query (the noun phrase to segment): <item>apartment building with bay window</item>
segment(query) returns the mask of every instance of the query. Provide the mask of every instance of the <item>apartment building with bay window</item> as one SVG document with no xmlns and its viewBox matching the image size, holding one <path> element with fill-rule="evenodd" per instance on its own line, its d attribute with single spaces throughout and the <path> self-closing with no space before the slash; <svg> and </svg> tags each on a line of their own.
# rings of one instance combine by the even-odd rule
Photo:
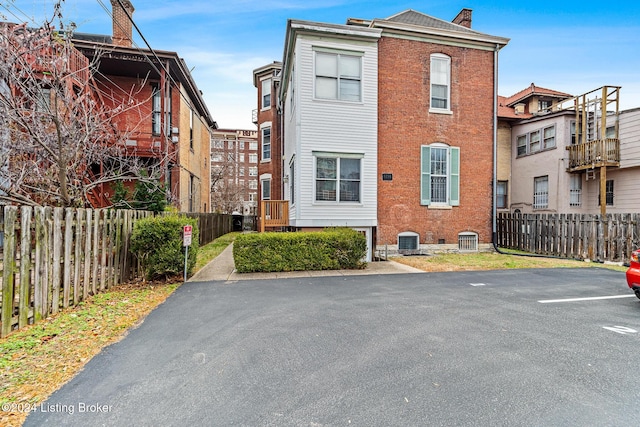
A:
<svg viewBox="0 0 640 427">
<path fill-rule="evenodd" d="M 476 250 L 490 245 L 492 237 L 492 194 L 496 81 L 498 52 L 509 40 L 471 30 L 471 10 L 463 9 L 451 23 L 408 9 L 385 19 L 349 19 L 344 25 L 288 20 L 278 96 L 280 112 L 277 120 L 283 128 L 282 179 L 284 200 L 288 202 L 289 226 L 296 230 L 318 229 L 331 226 L 348 226 L 368 235 L 370 258 L 376 248 L 405 252 L 439 250 Z"/>
</svg>

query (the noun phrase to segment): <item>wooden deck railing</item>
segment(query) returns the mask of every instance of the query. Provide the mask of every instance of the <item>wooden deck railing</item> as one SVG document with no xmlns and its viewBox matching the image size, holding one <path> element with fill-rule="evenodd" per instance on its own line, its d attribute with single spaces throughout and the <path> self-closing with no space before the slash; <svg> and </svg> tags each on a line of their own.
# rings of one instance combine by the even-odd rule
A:
<svg viewBox="0 0 640 427">
<path fill-rule="evenodd" d="M 569 152 L 569 164 L 567 168 L 570 171 L 576 171 L 598 167 L 609 166 L 619 166 L 620 158 L 620 146 L 619 139 L 615 138 L 607 138 L 569 146 L 566 148 Z"/>
<path fill-rule="evenodd" d="M 287 200 L 268 200 L 264 201 L 261 201 L 260 232 L 264 232 L 266 228 L 273 227 L 285 227 L 289 225 L 289 206 Z"/>
</svg>

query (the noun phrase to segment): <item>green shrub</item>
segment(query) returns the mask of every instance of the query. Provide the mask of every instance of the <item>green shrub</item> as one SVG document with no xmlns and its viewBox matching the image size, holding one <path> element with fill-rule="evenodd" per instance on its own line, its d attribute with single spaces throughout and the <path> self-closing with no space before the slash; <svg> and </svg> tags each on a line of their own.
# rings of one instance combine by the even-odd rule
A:
<svg viewBox="0 0 640 427">
<path fill-rule="evenodd" d="M 361 261 L 366 255 L 367 246 L 365 236 L 360 233 L 348 228 L 334 228 L 319 232 L 273 233 L 255 233 L 239 235 L 234 242 L 233 253 L 236 270 L 241 273 L 254 272 L 270 272 L 316 270 L 355 269 L 363 268 L 366 264 Z"/>
<path fill-rule="evenodd" d="M 183 245 L 183 225 L 189 225 L 193 226 L 192 243 L 189 249 L 187 268 L 187 273 L 191 274 L 196 262 L 198 246 L 199 231 L 197 227 L 198 221 L 194 219 L 176 215 L 162 215 L 139 220 L 135 223 L 131 239 L 131 250 L 140 260 L 147 279 L 151 279 L 181 274 L 184 272 L 185 252 Z"/>
</svg>

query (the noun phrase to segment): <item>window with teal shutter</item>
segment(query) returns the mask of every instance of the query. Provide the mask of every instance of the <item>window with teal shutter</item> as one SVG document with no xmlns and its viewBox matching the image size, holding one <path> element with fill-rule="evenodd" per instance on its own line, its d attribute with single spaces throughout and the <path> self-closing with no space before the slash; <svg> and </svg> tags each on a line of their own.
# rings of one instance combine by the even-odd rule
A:
<svg viewBox="0 0 640 427">
<path fill-rule="evenodd" d="M 430 193 L 431 191 L 431 183 L 430 185 L 431 178 L 430 167 L 431 169 L 430 150 L 430 146 L 421 146 L 421 205 L 429 205 L 431 201 Z"/>
<path fill-rule="evenodd" d="M 450 191 L 449 204 L 452 206 L 459 206 L 460 202 L 460 149 L 457 147 L 450 147 Z"/>
<path fill-rule="evenodd" d="M 434 145 L 421 147 L 421 172 L 420 201 L 421 205 L 426 205 L 459 206 L 460 202 L 460 149 L 457 147 L 450 147 L 443 144 L 436 144 Z"/>
</svg>

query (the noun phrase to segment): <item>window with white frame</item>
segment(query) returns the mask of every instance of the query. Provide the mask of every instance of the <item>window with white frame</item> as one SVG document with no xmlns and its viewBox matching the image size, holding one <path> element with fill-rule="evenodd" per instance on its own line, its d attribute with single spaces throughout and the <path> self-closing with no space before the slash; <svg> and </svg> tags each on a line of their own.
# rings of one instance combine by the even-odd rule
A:
<svg viewBox="0 0 640 427">
<path fill-rule="evenodd" d="M 548 208 L 549 193 L 548 180 L 548 176 L 543 176 L 539 177 L 534 177 L 534 192 L 533 209 L 543 209 Z"/>
<path fill-rule="evenodd" d="M 253 141 L 255 142 L 250 142 L 249 145 L 249 150 L 254 151 L 258 150 L 257 149 L 257 142 Z"/>
<path fill-rule="evenodd" d="M 262 199 L 263 200 L 270 200 L 271 198 L 271 180 L 272 179 L 268 178 L 266 179 L 262 179 L 261 181 L 261 185 L 262 193 L 261 191 Z"/>
<path fill-rule="evenodd" d="M 569 205 L 572 207 L 577 207 L 581 206 L 582 181 L 582 177 L 578 174 L 574 174 L 570 176 L 570 187 L 569 194 L 570 192 Z"/>
<path fill-rule="evenodd" d="M 240 163 L 244 163 L 245 161 L 245 154 L 243 153 L 239 153 L 238 156 L 238 162 Z"/>
<path fill-rule="evenodd" d="M 477 233 L 469 232 L 463 232 L 458 234 L 458 250 L 461 252 L 478 252 L 478 237 Z"/>
<path fill-rule="evenodd" d="M 265 161 L 271 160 L 271 127 L 266 127 L 262 129 L 262 160 Z"/>
<path fill-rule="evenodd" d="M 255 202 L 257 199 L 257 193 L 249 193 L 249 201 L 251 202 Z"/>
<path fill-rule="evenodd" d="M 316 162 L 315 185 L 316 192 L 315 197 L 315 201 L 350 202 L 360 202 L 361 172 L 361 154 L 348 155 L 344 154 L 320 153 L 314 153 Z"/>
<path fill-rule="evenodd" d="M 451 59 L 449 56 L 441 54 L 432 54 L 430 58 L 430 108 L 436 110 L 442 110 L 449 111 L 451 107 L 450 104 L 450 92 L 451 70 Z"/>
<path fill-rule="evenodd" d="M 224 141 L 222 140 L 213 140 L 213 148 L 218 149 L 223 149 L 224 147 Z"/>
<path fill-rule="evenodd" d="M 460 149 L 457 147 L 451 147 L 445 144 L 439 143 L 428 145 L 421 146 L 421 204 L 431 206 L 458 206 L 460 199 Z"/>
<path fill-rule="evenodd" d="M 258 168 L 256 167 L 249 167 L 249 176 L 257 176 L 258 174 Z"/>
<path fill-rule="evenodd" d="M 222 162 L 223 157 L 223 153 L 219 152 L 215 152 L 211 154 L 211 161 L 214 162 Z"/>
<path fill-rule="evenodd" d="M 605 132 L 605 138 L 615 138 L 616 133 L 615 128 L 615 126 L 607 126 Z"/>
<path fill-rule="evenodd" d="M 506 209 L 508 201 L 507 200 L 508 181 L 497 181 L 496 192 L 496 208 L 501 209 Z"/>
<path fill-rule="evenodd" d="M 249 163 L 250 163 L 254 164 L 258 162 L 258 158 L 257 153 L 250 153 L 249 156 Z"/>
<path fill-rule="evenodd" d="M 243 141 L 239 141 L 238 146 L 239 150 L 244 150 L 245 148 L 245 142 Z"/>
<path fill-rule="evenodd" d="M 271 104 L 271 79 L 264 79 L 266 80 L 262 80 L 261 89 L 262 99 L 262 103 L 261 108 L 264 109 L 270 108 Z"/>
<path fill-rule="evenodd" d="M 227 143 L 228 149 L 233 149 L 234 145 L 234 141 L 232 140 L 228 140 Z"/>
<path fill-rule="evenodd" d="M 555 126 L 550 126 L 543 129 L 543 149 L 547 149 L 552 148 L 556 146 L 555 133 Z"/>
<path fill-rule="evenodd" d="M 258 186 L 258 184 L 257 180 L 250 180 L 248 186 L 249 184 L 249 189 L 256 190 L 257 190 Z"/>
<path fill-rule="evenodd" d="M 240 176 L 244 176 L 245 174 L 245 168 L 241 166 L 239 167 L 238 168 L 238 175 Z"/>
<path fill-rule="evenodd" d="M 315 97 L 318 99 L 325 99 L 357 102 L 361 101 L 361 54 L 341 52 L 340 53 L 321 50 L 316 50 L 315 55 Z"/>
<path fill-rule="evenodd" d="M 517 156 L 522 156 L 527 154 L 531 154 L 556 147 L 556 130 L 555 125 L 553 125 L 532 131 L 526 134 L 517 136 L 516 140 L 517 152 Z"/>
<path fill-rule="evenodd" d="M 529 153 L 532 153 L 540 150 L 540 131 L 538 130 L 533 132 L 529 133 L 529 150 L 528 148 Z"/>
</svg>

